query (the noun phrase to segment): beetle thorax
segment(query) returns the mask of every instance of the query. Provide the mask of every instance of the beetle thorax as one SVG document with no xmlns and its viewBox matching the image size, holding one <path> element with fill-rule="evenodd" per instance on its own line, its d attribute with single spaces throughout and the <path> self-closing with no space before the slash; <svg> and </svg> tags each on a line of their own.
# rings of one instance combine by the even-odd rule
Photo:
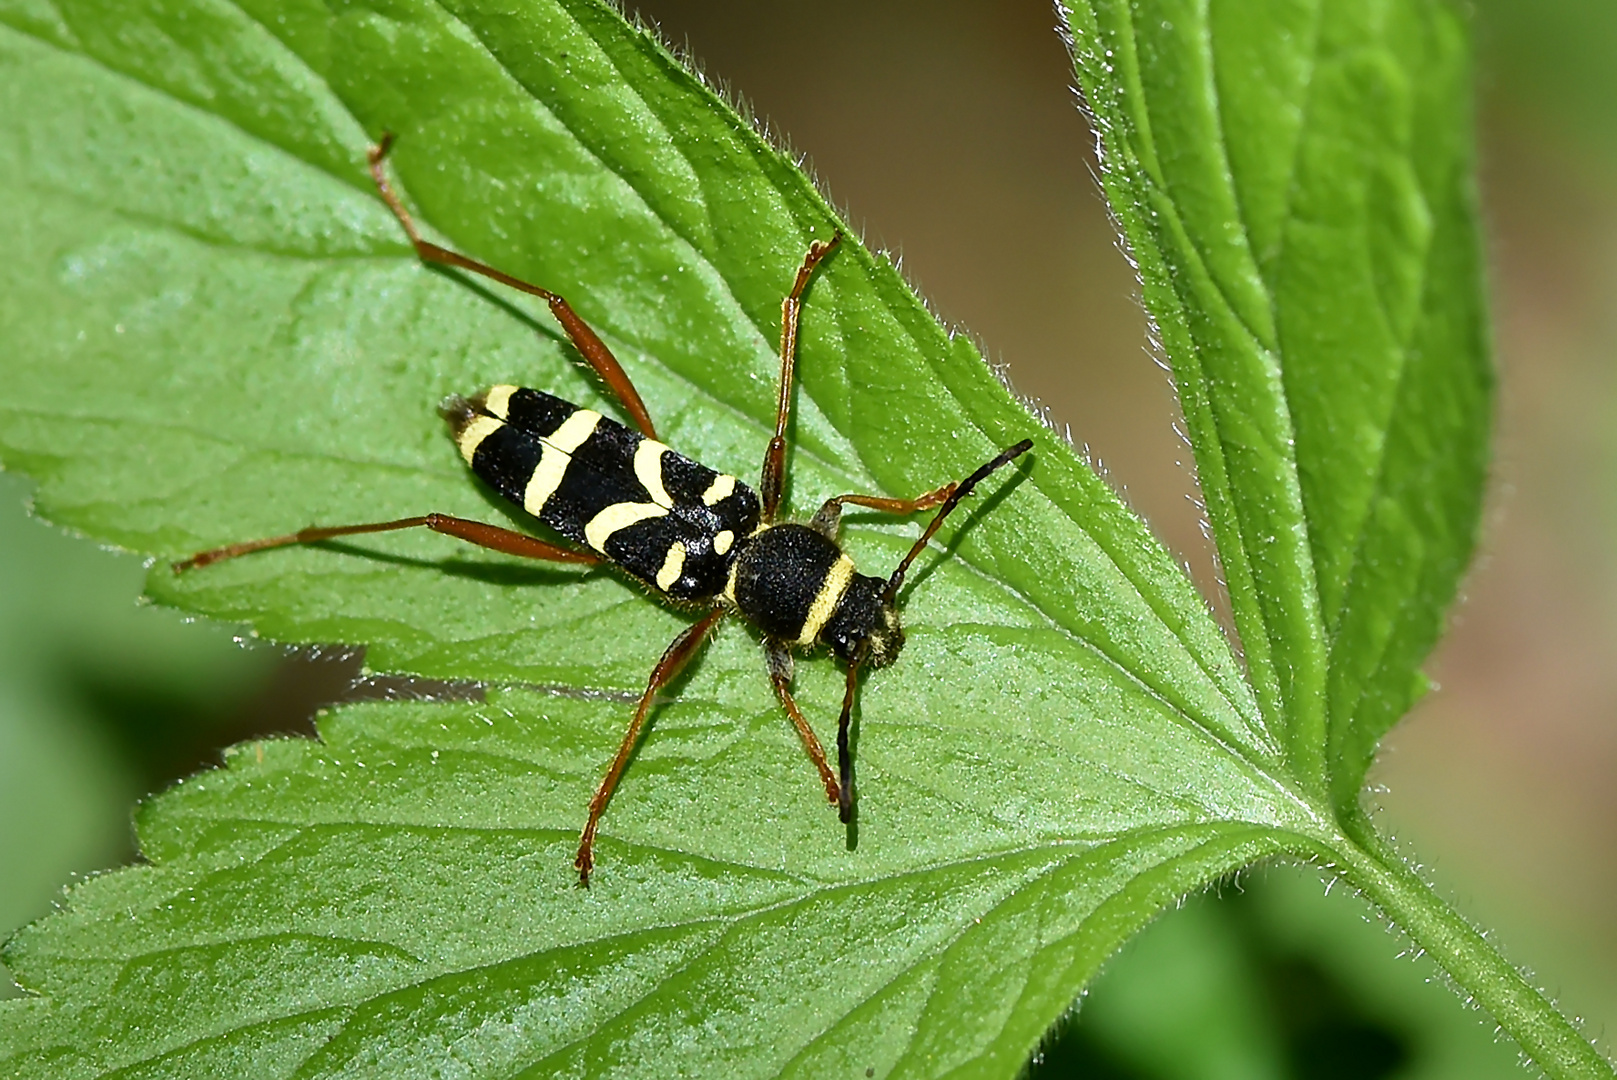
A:
<svg viewBox="0 0 1617 1080">
<path fill-rule="evenodd" d="M 851 560 L 835 541 L 807 525 L 791 523 L 768 526 L 750 538 L 737 550 L 726 595 L 740 614 L 773 638 L 806 647 L 822 642 L 845 660 L 852 660 L 863 646 L 866 663 L 877 668 L 891 662 L 904 640 L 895 610 L 884 595 L 886 581 L 857 573 Z"/>
</svg>

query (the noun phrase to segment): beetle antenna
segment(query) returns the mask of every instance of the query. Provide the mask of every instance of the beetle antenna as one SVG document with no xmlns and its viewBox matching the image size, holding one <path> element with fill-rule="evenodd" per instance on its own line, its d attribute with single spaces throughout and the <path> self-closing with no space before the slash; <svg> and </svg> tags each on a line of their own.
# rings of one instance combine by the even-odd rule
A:
<svg viewBox="0 0 1617 1080">
<path fill-rule="evenodd" d="M 1025 439 L 1007 448 L 994 458 L 983 465 L 956 486 L 922 534 L 891 576 L 883 595 L 884 601 L 891 603 L 903 584 L 906 571 L 912 562 L 927 545 L 947 515 L 985 478 L 1030 449 L 1033 444 L 1031 439 Z M 847 718 L 847 705 L 844 706 L 844 725 Z M 853 683 L 850 668 L 850 689 Z"/>
<path fill-rule="evenodd" d="M 839 818 L 844 825 L 851 821 L 853 804 L 853 763 L 850 745 L 850 732 L 851 714 L 856 695 L 858 670 L 865 657 L 865 647 L 861 646 L 848 666 L 845 695 L 839 720 L 837 740 L 840 781 L 839 802 Z"/>
</svg>

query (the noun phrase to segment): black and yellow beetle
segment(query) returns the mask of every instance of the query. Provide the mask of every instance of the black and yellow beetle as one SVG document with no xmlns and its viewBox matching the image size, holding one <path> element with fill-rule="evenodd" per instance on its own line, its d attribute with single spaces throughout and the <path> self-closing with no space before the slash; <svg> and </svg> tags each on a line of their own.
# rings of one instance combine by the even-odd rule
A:
<svg viewBox="0 0 1617 1080">
<path fill-rule="evenodd" d="M 544 299 L 580 353 L 624 406 L 639 431 L 538 390 L 500 384 L 472 398 L 451 397 L 441 408 L 461 453 L 480 480 L 579 548 L 559 545 L 507 529 L 441 514 L 320 528 L 205 551 L 173 565 L 176 572 L 264 549 L 356 534 L 424 527 L 503 553 L 544 560 L 615 565 L 663 597 L 687 607 L 706 608 L 705 616 L 674 639 L 654 669 L 618 751 L 591 800 L 575 863 L 582 884 L 588 885 L 596 826 L 631 755 L 657 691 L 677 675 L 726 613 L 734 612 L 762 631 L 770 678 L 844 822 L 851 818 L 853 774 L 848 731 L 859 669 L 891 664 L 904 640 L 894 603 L 907 569 L 949 513 L 981 480 L 1032 447 L 1027 439 L 1008 448 L 964 479 L 909 500 L 846 494 L 827 501 L 808 523 L 777 522 L 783 488 L 787 425 L 790 418 L 799 310 L 813 272 L 840 239 L 812 244 L 782 305 L 781 366 L 776 429 L 765 453 L 759 492 L 662 445 L 640 396 L 608 348 L 560 296 L 424 240 L 387 180 L 382 165 L 392 137 L 385 137 L 368 155 L 380 195 L 400 221 L 422 259 L 468 270 Z M 887 579 L 859 574 L 837 540 L 845 503 L 902 515 L 937 507 L 936 517 Z M 847 663 L 846 689 L 838 727 L 838 772 L 832 772 L 821 744 L 789 692 L 794 670 L 791 649 L 824 645 Z"/>
</svg>

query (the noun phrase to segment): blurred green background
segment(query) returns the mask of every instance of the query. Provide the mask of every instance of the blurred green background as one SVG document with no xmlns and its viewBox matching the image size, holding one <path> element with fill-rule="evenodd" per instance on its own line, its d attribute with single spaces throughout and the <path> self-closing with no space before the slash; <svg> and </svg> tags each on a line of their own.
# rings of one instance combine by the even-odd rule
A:
<svg viewBox="0 0 1617 1080">
<path fill-rule="evenodd" d="M 1497 460 L 1482 556 L 1431 669 L 1441 686 L 1389 737 L 1373 776 L 1378 823 L 1424 864 L 1429 877 L 1611 1050 L 1617 990 L 1617 381 L 1617 3 L 1607 0 L 1481 0 L 1476 4 L 1483 195 L 1502 382 Z M 1148 353 L 1136 290 L 1093 180 L 1092 137 L 1073 103 L 1066 55 L 1045 2 L 826 0 L 812 6 L 737 0 L 647 0 L 636 6 L 806 156 L 871 245 L 890 248 L 944 317 L 974 333 L 1015 384 L 1087 451 L 1205 584 L 1213 576 L 1167 376 Z M 132 801 L 216 760 L 218 747 L 262 733 L 308 732 L 316 706 L 355 693 L 361 655 L 351 648 L 296 652 L 233 641 L 230 631 L 136 604 L 143 562 L 64 535 L 26 517 L 26 480 L 0 475 L 0 934 L 46 913 L 68 879 L 129 860 Z M 1169 913 L 1116 958 L 1034 1067 L 1034 1075 L 1148 1078 L 1478 1077 L 1520 1075 L 1513 1046 L 1495 1042 L 1492 1022 L 1469 1010 L 1352 896 L 1330 895 L 1306 869 L 1265 867 Z"/>
</svg>

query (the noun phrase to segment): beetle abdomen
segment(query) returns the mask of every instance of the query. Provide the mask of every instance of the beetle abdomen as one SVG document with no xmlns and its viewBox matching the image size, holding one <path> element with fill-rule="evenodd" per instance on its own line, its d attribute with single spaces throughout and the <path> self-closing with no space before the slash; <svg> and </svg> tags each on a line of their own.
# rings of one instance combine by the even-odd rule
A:
<svg viewBox="0 0 1617 1080">
<path fill-rule="evenodd" d="M 755 492 L 732 476 L 716 472 L 600 414 L 537 390 L 502 385 L 473 400 L 454 399 L 445 407 L 462 454 L 477 475 L 505 497 L 559 533 L 602 554 L 651 587 L 677 600 L 691 600 L 716 596 L 725 588 L 733 546 L 756 528 L 761 508 Z"/>
</svg>

